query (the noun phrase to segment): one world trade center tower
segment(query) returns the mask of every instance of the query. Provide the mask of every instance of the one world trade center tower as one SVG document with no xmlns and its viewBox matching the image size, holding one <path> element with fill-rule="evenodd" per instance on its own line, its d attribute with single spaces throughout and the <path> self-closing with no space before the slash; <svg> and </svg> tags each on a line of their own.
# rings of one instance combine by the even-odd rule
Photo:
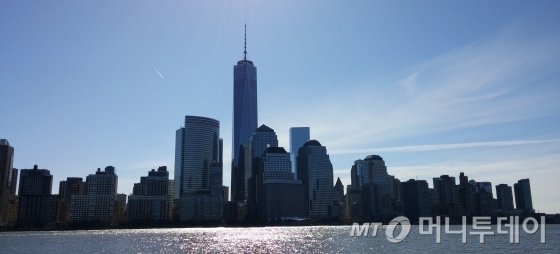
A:
<svg viewBox="0 0 560 254">
<path fill-rule="evenodd" d="M 244 165 L 239 165 L 240 157 L 240 146 L 249 142 L 251 136 L 257 127 L 258 122 L 257 101 L 257 70 L 252 61 L 247 60 L 246 41 L 246 32 L 245 35 L 245 47 L 243 60 L 238 61 L 234 67 L 233 112 L 233 119 L 232 174 L 232 201 L 243 201 L 245 194 L 245 188 L 244 184 L 245 178 L 245 170 Z"/>
</svg>

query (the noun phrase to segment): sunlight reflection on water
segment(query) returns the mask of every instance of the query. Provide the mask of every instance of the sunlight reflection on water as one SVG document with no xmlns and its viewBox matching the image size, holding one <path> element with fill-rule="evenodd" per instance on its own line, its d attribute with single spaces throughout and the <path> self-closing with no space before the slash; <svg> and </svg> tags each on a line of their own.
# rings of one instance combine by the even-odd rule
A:
<svg viewBox="0 0 560 254">
<path fill-rule="evenodd" d="M 429 252 L 449 252 L 453 251 L 468 252 L 518 252 L 539 251 L 545 253 L 560 253 L 560 225 L 547 225 L 547 244 L 540 244 L 540 234 L 529 235 L 521 232 L 519 244 L 510 244 L 508 235 L 487 236 L 485 244 L 480 244 L 477 235 L 467 235 L 467 244 L 461 244 L 461 235 L 447 235 L 442 232 L 442 244 L 436 244 L 434 235 L 418 235 L 418 227 L 413 226 L 411 233 L 403 242 L 396 244 L 390 243 L 385 237 L 385 228 L 380 228 L 376 237 L 360 237 L 350 237 L 350 226 L 281 227 L 241 228 L 208 228 L 109 230 L 30 232 L 8 232 L 0 233 L 0 252 L 4 253 L 55 253 L 82 252 L 113 253 L 119 252 L 134 253 L 292 253 L 383 252 L 401 252 L 406 253 Z"/>
</svg>

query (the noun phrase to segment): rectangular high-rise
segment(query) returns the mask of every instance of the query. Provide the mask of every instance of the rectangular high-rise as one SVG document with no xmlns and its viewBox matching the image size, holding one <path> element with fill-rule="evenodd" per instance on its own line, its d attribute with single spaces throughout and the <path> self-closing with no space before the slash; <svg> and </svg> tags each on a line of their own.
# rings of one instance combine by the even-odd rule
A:
<svg viewBox="0 0 560 254">
<path fill-rule="evenodd" d="M 246 41 L 245 39 L 245 48 L 243 60 L 238 61 L 234 68 L 233 106 L 233 118 L 232 151 L 231 182 L 232 186 L 232 200 L 237 199 L 237 197 L 244 196 L 240 191 L 244 189 L 241 185 L 244 181 L 239 180 L 245 177 L 242 173 L 246 169 L 239 166 L 239 161 L 241 145 L 249 142 L 251 136 L 257 127 L 258 121 L 257 92 L 257 70 L 252 61 L 247 60 Z M 233 193 L 236 190 L 237 194 Z"/>
<path fill-rule="evenodd" d="M 175 169 L 174 176 L 174 191 L 175 199 L 179 199 L 181 194 L 190 193 L 194 193 L 198 191 L 208 191 L 208 176 L 211 163 L 219 161 L 219 121 L 211 118 L 196 116 L 185 116 L 185 126 L 176 131 Z"/>
<path fill-rule="evenodd" d="M 176 131 L 176 146 L 174 190 L 174 197 L 178 204 L 179 220 L 183 221 L 204 220 L 209 220 L 214 221 L 221 220 L 223 203 L 222 192 L 222 174 L 223 168 L 220 162 L 220 152 L 219 121 L 210 118 L 197 116 L 185 116 L 185 126 Z"/>
<path fill-rule="evenodd" d="M 310 218 L 323 219 L 330 218 L 334 215 L 332 210 L 333 202 L 333 168 L 325 146 L 322 146 L 317 140 L 308 140 L 298 151 L 297 161 L 298 165 L 298 179 L 301 180 L 304 186 L 304 197 L 306 201 L 307 210 L 307 214 Z"/>
<path fill-rule="evenodd" d="M 8 200 L 10 189 L 8 189 L 8 182 L 10 175 L 12 172 L 13 164 L 14 148 L 10 146 L 9 142 L 5 139 L 0 139 L 0 227 L 8 221 L 7 215 L 8 205 Z"/>
<path fill-rule="evenodd" d="M 86 195 L 72 195 L 70 198 L 70 221 L 76 222 L 79 221 L 102 221 L 109 222 L 113 217 L 115 210 L 115 202 L 117 198 L 118 177 L 115 173 L 115 167 L 111 166 L 107 166 L 103 172 L 99 167 L 95 174 L 91 174 L 86 177 L 86 181 L 84 193 Z"/>
<path fill-rule="evenodd" d="M 515 201 L 516 205 L 516 209 L 526 211 L 533 211 L 532 198 L 529 179 L 522 179 L 515 183 L 514 185 Z"/>
<path fill-rule="evenodd" d="M 292 164 L 292 171 L 297 177 L 297 161 L 296 157 L 298 152 L 298 149 L 302 147 L 304 143 L 310 140 L 310 128 L 308 127 L 293 127 L 289 129 L 290 147 L 290 153 Z"/>
<path fill-rule="evenodd" d="M 131 220 L 143 220 L 164 221 L 169 219 L 169 189 L 168 191 L 169 183 L 169 175 L 166 166 L 160 166 L 156 172 L 155 168 L 148 172 L 148 176 L 141 177 L 140 183 L 135 184 L 134 188 L 139 190 L 135 190 L 133 194 L 128 197 L 128 213 Z M 137 185 L 141 186 L 139 189 Z"/>
<path fill-rule="evenodd" d="M 498 208 L 503 210 L 504 211 L 509 211 L 514 209 L 513 202 L 513 200 L 512 187 L 507 185 L 508 184 L 498 184 L 500 185 L 496 185 L 496 194 L 497 198 Z"/>
<path fill-rule="evenodd" d="M 22 169 L 20 174 L 19 191 L 18 193 L 20 197 L 19 201 L 18 216 L 18 221 L 25 222 L 33 222 L 37 221 L 46 222 L 55 222 L 57 211 L 57 195 L 51 195 L 53 177 L 47 169 L 39 169 L 36 164 L 33 169 Z"/>
<path fill-rule="evenodd" d="M 424 180 L 417 180 L 411 179 L 408 181 L 402 183 L 403 201 L 403 211 L 405 216 L 412 222 L 418 222 L 420 217 L 427 217 L 431 216 L 430 210 L 431 208 L 431 202 L 428 190 L 428 183 Z"/>
<path fill-rule="evenodd" d="M 237 166 L 239 146 L 243 143 L 247 143 L 258 124 L 257 99 L 257 70 L 252 61 L 246 59 L 246 51 L 245 51 L 243 60 L 238 61 L 234 68 L 234 97 L 233 136 L 233 142 L 232 153 L 234 166 Z"/>
</svg>

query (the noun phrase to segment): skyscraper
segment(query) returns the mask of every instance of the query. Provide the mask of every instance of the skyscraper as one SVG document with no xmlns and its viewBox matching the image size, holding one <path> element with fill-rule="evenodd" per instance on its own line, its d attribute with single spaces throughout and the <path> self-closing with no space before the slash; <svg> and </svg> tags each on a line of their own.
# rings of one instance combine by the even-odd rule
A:
<svg viewBox="0 0 560 254">
<path fill-rule="evenodd" d="M 56 218 L 57 206 L 57 195 L 51 195 L 53 177 L 47 169 L 39 169 L 36 164 L 33 169 L 22 169 L 21 173 L 18 193 L 20 196 L 18 214 L 18 221 L 27 222 L 41 221 L 42 222 L 54 222 Z"/>
<path fill-rule="evenodd" d="M 419 217 L 426 217 L 431 216 L 430 210 L 431 206 L 430 198 L 428 190 L 428 183 L 424 180 L 417 180 L 411 179 L 408 181 L 402 183 L 403 199 L 403 207 L 404 215 L 408 218 L 413 222 L 418 222 Z"/>
<path fill-rule="evenodd" d="M 96 174 L 91 174 L 86 177 L 86 182 L 84 190 L 84 195 L 72 195 L 70 198 L 70 221 L 76 222 L 91 221 L 103 221 L 108 223 L 113 217 L 116 210 L 115 207 L 115 202 L 117 198 L 118 177 L 115 173 L 115 167 L 111 166 L 107 166 L 103 172 L 99 167 L 95 173 Z"/>
<path fill-rule="evenodd" d="M 371 176 L 372 182 L 376 184 L 381 188 L 383 195 L 390 195 L 390 197 L 393 197 L 393 193 L 392 178 L 388 175 L 387 168 L 383 159 L 378 155 L 370 155 L 365 157 L 364 162 L 368 163 L 371 171 Z"/>
<path fill-rule="evenodd" d="M 496 185 L 496 194 L 497 198 L 498 208 L 503 210 L 504 211 L 509 211 L 514 209 L 513 202 L 513 200 L 512 187 L 507 185 L 508 184 L 498 184 L 500 185 Z"/>
<path fill-rule="evenodd" d="M 251 136 L 257 127 L 258 122 L 257 101 L 257 70 L 252 61 L 247 60 L 246 41 L 246 32 L 245 35 L 245 47 L 243 60 L 238 61 L 234 68 L 233 109 L 233 124 L 232 161 L 231 174 L 232 178 L 241 178 L 242 174 L 236 173 L 245 169 L 238 169 L 239 155 L 241 144 L 248 143 Z M 233 186 L 234 182 L 239 182 L 232 179 L 232 191 L 242 189 L 242 187 L 237 186 Z"/>
<path fill-rule="evenodd" d="M 297 163 L 298 173 L 298 177 L 302 182 L 305 190 L 304 195 L 307 205 L 308 216 L 312 218 L 323 219 L 329 218 L 333 216 L 332 210 L 333 200 L 333 168 L 325 146 L 323 146 L 316 140 L 308 140 L 298 151 Z"/>
<path fill-rule="evenodd" d="M 210 118 L 195 116 L 185 116 L 185 126 L 176 131 L 176 144 L 174 182 L 175 186 L 174 191 L 175 199 L 179 199 L 181 194 L 190 193 L 194 193 L 198 191 L 208 191 L 208 177 L 211 163 L 219 161 L 219 121 Z"/>
<path fill-rule="evenodd" d="M 440 210 L 439 213 L 444 214 L 450 214 L 452 204 L 457 202 L 454 193 L 455 185 L 455 178 L 448 175 L 442 175 L 438 178 L 433 178 L 434 187 L 434 191 L 438 194 Z"/>
<path fill-rule="evenodd" d="M 16 189 L 18 178 L 18 170 L 17 168 L 13 168 L 11 173 L 10 175 L 10 179 L 8 183 L 9 194 L 14 195 L 16 194 Z"/>
<path fill-rule="evenodd" d="M 220 162 L 220 152 L 219 121 L 210 118 L 195 116 L 185 116 L 185 127 L 181 128 L 176 131 L 176 145 L 174 191 L 174 198 L 178 201 L 179 209 L 179 220 L 183 221 L 190 220 L 221 220 L 223 200 L 222 195 L 222 174 L 223 168 Z"/>
<path fill-rule="evenodd" d="M 297 163 L 296 156 L 297 158 L 298 149 L 302 147 L 304 143 L 308 141 L 310 138 L 310 128 L 308 127 L 293 127 L 289 129 L 290 143 L 290 153 L 292 164 L 292 170 L 295 174 L 297 178 Z"/>
<path fill-rule="evenodd" d="M 533 209 L 531 192 L 529 179 L 522 179 L 515 183 L 514 185 L 515 201 L 516 205 L 516 209 L 526 211 L 532 211 Z"/>
<path fill-rule="evenodd" d="M 246 199 L 248 204 L 256 203 L 256 176 L 259 168 L 262 161 L 261 158 L 263 154 L 268 147 L 278 147 L 278 143 L 277 136 L 274 130 L 264 124 L 255 130 L 250 139 L 249 146 L 250 159 L 246 167 L 245 176 L 246 182 L 245 180 Z"/>
<path fill-rule="evenodd" d="M 156 172 L 153 168 L 148 174 L 148 176 L 141 177 L 140 182 L 141 183 L 135 184 L 135 189 L 139 190 L 128 197 L 128 212 L 131 220 L 147 220 L 160 221 L 169 219 L 169 197 L 168 199 L 169 174 L 166 167 L 162 165 Z"/>
<path fill-rule="evenodd" d="M 286 152 L 284 148 L 271 146 L 265 149 L 261 157 L 261 161 L 257 175 L 257 204 L 258 218 L 262 220 L 267 219 L 285 217 L 306 217 L 306 203 L 304 199 L 304 189 L 301 181 L 295 179 L 294 173 L 292 171 L 292 164 L 290 160 L 290 154 Z"/>
<path fill-rule="evenodd" d="M 239 155 L 238 166 L 232 171 L 231 180 L 231 201 L 239 203 L 244 203 L 246 196 L 245 183 L 246 185 L 246 173 L 250 171 L 249 162 L 251 158 L 249 150 L 249 143 L 242 143 L 239 151 Z"/>
<path fill-rule="evenodd" d="M 362 160 L 356 160 L 353 165 L 351 169 L 351 183 L 353 188 L 359 190 L 361 190 L 363 185 L 372 183 L 371 182 L 371 178 L 372 179 L 370 174 L 371 172 L 369 165 L 369 163 Z"/>
<path fill-rule="evenodd" d="M 13 164 L 14 148 L 10 146 L 9 142 L 5 139 L 0 139 L 0 226 L 7 222 L 7 212 L 8 200 L 10 189 L 8 189 L 8 182 L 10 178 L 10 174 L 12 173 Z"/>
</svg>

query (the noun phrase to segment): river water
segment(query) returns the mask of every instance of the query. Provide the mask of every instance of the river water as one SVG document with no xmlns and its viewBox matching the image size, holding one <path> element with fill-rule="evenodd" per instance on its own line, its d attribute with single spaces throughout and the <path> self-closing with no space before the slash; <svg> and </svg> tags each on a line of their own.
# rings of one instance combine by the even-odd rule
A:
<svg viewBox="0 0 560 254">
<path fill-rule="evenodd" d="M 391 243 L 386 237 L 386 228 L 380 226 L 376 236 L 372 236 L 373 229 L 367 236 L 350 236 L 351 226 L 268 227 L 252 228 L 194 228 L 172 229 L 128 229 L 106 230 L 46 231 L 0 232 L 0 253 L 359 253 L 370 252 L 428 253 L 437 252 L 486 253 L 525 253 L 529 252 L 548 253 L 560 253 L 560 225 L 547 225 L 545 233 L 546 244 L 542 244 L 540 230 L 533 234 L 528 234 L 520 229 L 518 244 L 511 244 L 509 234 L 496 234 L 495 224 L 493 227 L 494 235 L 485 236 L 484 243 L 480 243 L 479 235 L 471 235 L 470 232 L 476 232 L 470 226 L 467 230 L 467 244 L 462 244 L 462 234 L 445 234 L 445 227 L 441 227 L 441 243 L 436 243 L 436 235 L 419 234 L 419 226 L 412 226 L 410 233 L 401 243 Z M 450 230 L 460 230 L 461 226 L 452 226 Z M 397 229 L 394 233 L 398 235 L 402 229 Z"/>
</svg>

